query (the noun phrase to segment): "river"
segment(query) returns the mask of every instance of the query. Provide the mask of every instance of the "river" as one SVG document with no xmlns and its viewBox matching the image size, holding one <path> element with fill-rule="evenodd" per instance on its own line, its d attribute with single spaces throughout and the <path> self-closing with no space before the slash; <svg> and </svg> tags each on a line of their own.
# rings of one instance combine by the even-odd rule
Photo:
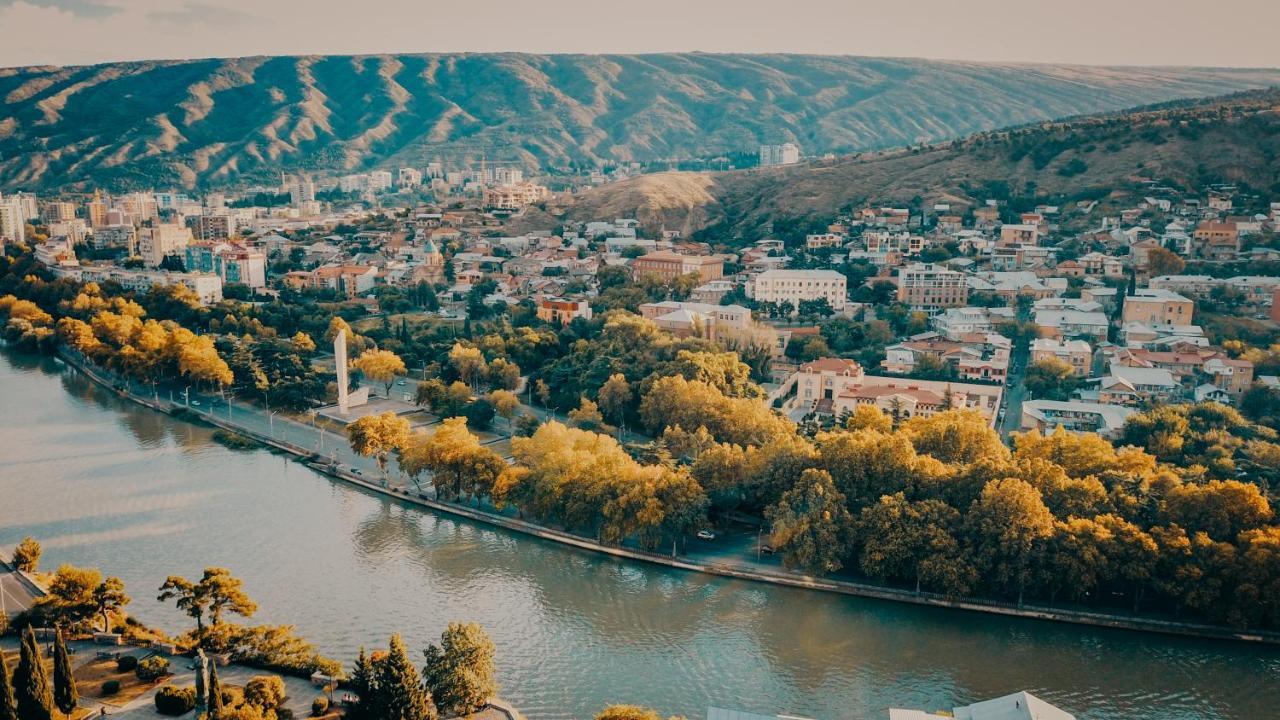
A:
<svg viewBox="0 0 1280 720">
<path fill-rule="evenodd" d="M 172 632 L 186 629 L 189 619 L 154 599 L 156 589 L 170 573 L 197 577 L 205 566 L 228 566 L 261 607 L 254 621 L 293 624 L 326 653 L 349 662 L 360 645 L 384 646 L 389 633 L 400 631 L 415 654 L 454 620 L 478 621 L 496 642 L 503 695 L 534 720 L 589 717 L 611 701 L 653 705 L 663 713 L 702 718 L 708 706 L 820 718 L 886 718 L 888 706 L 941 709 L 1026 688 L 1082 718 L 1116 720 L 1280 717 L 1280 649 L 1005 618 L 783 588 L 619 561 L 435 514 L 330 479 L 271 451 L 231 451 L 212 441 L 210 431 L 122 401 L 54 360 L 0 350 L 0 547 L 10 548 L 27 534 L 43 542 L 45 569 L 64 563 L 97 567 L 123 578 L 133 598 L 130 613 Z"/>
</svg>

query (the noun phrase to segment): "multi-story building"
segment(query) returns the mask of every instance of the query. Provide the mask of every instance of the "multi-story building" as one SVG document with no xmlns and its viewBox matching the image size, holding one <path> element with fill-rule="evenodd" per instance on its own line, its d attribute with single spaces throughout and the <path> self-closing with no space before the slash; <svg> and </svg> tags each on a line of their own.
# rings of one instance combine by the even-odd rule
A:
<svg viewBox="0 0 1280 720">
<path fill-rule="evenodd" d="M 1037 245 L 1040 233 L 1039 226 L 1034 224 L 1006 224 L 1001 226 L 998 245 L 1003 247 L 1027 245 Z"/>
<path fill-rule="evenodd" d="M 932 318 L 931 322 L 935 330 L 944 337 L 950 340 L 962 342 L 980 341 L 1000 324 L 1014 321 L 1016 317 L 1015 309 L 1006 307 L 988 308 L 980 307 L 949 308 Z"/>
<path fill-rule="evenodd" d="M 812 250 L 826 248 L 836 248 L 840 247 L 845 243 L 846 239 L 844 235 L 836 233 L 824 233 L 820 234 L 811 234 L 806 236 L 806 248 Z"/>
<path fill-rule="evenodd" d="M 754 325 L 750 309 L 737 305 L 722 305 L 693 302 L 664 301 L 655 303 L 646 303 L 639 306 L 640 314 L 662 328 L 678 336 L 697 336 L 712 340 L 743 334 L 752 329 Z"/>
<path fill-rule="evenodd" d="M 173 224 L 157 224 L 141 230 L 139 236 L 139 253 L 147 266 L 158 266 L 166 256 L 181 256 L 186 248 L 192 241 L 192 234 L 190 229 L 183 225 Z"/>
<path fill-rule="evenodd" d="M 1038 399 L 1023 401 L 1021 424 L 1022 430 L 1033 430 L 1044 433 L 1050 432 L 1060 427 L 1070 432 L 1085 433 L 1097 433 L 1107 438 L 1114 439 L 1118 437 L 1127 419 L 1138 411 L 1124 406 L 1081 401 L 1058 401 Z"/>
<path fill-rule="evenodd" d="M 201 215 L 195 218 L 193 224 L 193 233 L 196 240 L 203 242 L 221 241 L 236 236 L 237 224 L 235 218 L 228 214 L 215 214 L 213 215 Z"/>
<path fill-rule="evenodd" d="M 303 175 L 286 176 L 284 184 L 286 192 L 290 195 L 291 206 L 299 207 L 306 203 L 315 202 L 315 184 L 311 177 Z"/>
<path fill-rule="evenodd" d="M 64 222 L 72 220 L 76 218 L 76 208 L 74 203 L 65 201 L 49 201 L 44 204 L 40 217 L 46 223 Z"/>
<path fill-rule="evenodd" d="M 1031 345 L 1031 362 L 1039 362 L 1050 359 L 1056 359 L 1064 362 L 1071 366 L 1074 374 L 1083 376 L 1089 374 L 1092 357 L 1092 350 L 1088 342 L 1081 340 L 1061 340 L 1050 338 L 1037 338 Z"/>
<path fill-rule="evenodd" d="M 759 165 L 763 167 L 786 165 L 798 163 L 800 159 L 800 148 L 794 143 L 786 143 L 778 145 L 761 145 L 759 151 Z"/>
<path fill-rule="evenodd" d="M 549 197 L 549 192 L 545 186 L 525 182 L 509 185 L 505 185 L 486 188 L 484 192 L 483 200 L 485 207 L 496 210 L 516 210 L 541 201 Z"/>
<path fill-rule="evenodd" d="M 1136 290 L 1135 294 L 1124 297 L 1122 320 L 1126 323 L 1135 322 L 1151 325 L 1191 325 L 1195 305 L 1192 300 L 1169 290 L 1148 288 Z"/>
<path fill-rule="evenodd" d="M 377 275 L 377 268 L 372 266 L 352 265 L 341 265 L 339 266 L 322 266 L 309 273 L 305 279 L 305 285 L 314 288 L 329 288 L 337 291 L 349 299 L 353 299 L 373 289 Z"/>
<path fill-rule="evenodd" d="M 100 191 L 95 190 L 93 199 L 86 204 L 86 218 L 91 228 L 96 229 L 107 225 L 107 215 L 108 207 L 101 197 Z"/>
<path fill-rule="evenodd" d="M 397 187 L 407 189 L 416 188 L 422 184 L 423 176 L 422 172 L 414 168 L 408 167 L 403 167 L 398 169 Z"/>
<path fill-rule="evenodd" d="M 92 234 L 91 241 L 92 246 L 96 249 L 125 248 L 130 256 L 135 255 L 137 251 L 137 232 L 132 224 L 126 225 L 108 225 L 97 227 Z"/>
<path fill-rule="evenodd" d="M 112 281 L 121 285 L 124 289 L 142 293 L 148 292 L 154 287 L 168 285 L 182 285 L 193 291 L 199 298 L 202 304 L 212 304 L 222 301 L 222 280 L 216 275 L 209 273 L 186 273 L 155 270 L 132 270 L 111 266 L 82 266 L 69 273 L 86 282 L 97 282 Z"/>
<path fill-rule="evenodd" d="M 915 310 L 932 311 L 966 306 L 968 297 L 968 287 L 966 278 L 963 274 L 933 263 L 916 263 L 900 268 L 898 278 L 898 299 Z"/>
<path fill-rule="evenodd" d="M 253 289 L 261 289 L 266 287 L 266 255 L 259 250 L 232 243 L 211 243 L 205 242 L 188 246 L 185 251 L 185 266 L 188 271 L 197 272 L 209 272 L 220 276 L 224 283 L 236 283 L 245 285 Z"/>
<path fill-rule="evenodd" d="M 592 319 L 592 311 L 590 305 L 584 300 L 570 300 L 558 298 L 542 299 L 538 304 L 536 312 L 538 319 L 557 324 L 567 324 L 576 318 L 582 318 L 588 320 Z"/>
<path fill-rule="evenodd" d="M 835 270 L 798 270 L 772 269 L 755 276 L 747 286 L 748 294 L 758 302 L 786 302 L 798 309 L 800 302 L 825 298 L 834 310 L 841 311 L 847 306 L 847 278 Z"/>
<path fill-rule="evenodd" d="M 1040 310 L 1035 312 L 1034 319 L 1041 337 L 1054 338 L 1078 338 L 1099 341 L 1107 340 L 1109 321 L 1105 314 L 1099 311 L 1085 311 L 1069 309 L 1059 309 L 1057 310 Z"/>
<path fill-rule="evenodd" d="M 20 199 L 12 196 L 8 197 L 0 196 L 0 246 L 9 243 L 25 243 L 25 236 L 26 217 Z"/>
<path fill-rule="evenodd" d="M 1193 234 L 1194 247 L 1197 255 L 1205 259 L 1233 259 L 1239 252 L 1241 247 L 1238 229 L 1235 223 L 1229 222 L 1206 221 L 1199 224 Z"/>
<path fill-rule="evenodd" d="M 379 192 L 389 190 L 392 186 L 393 179 L 392 175 L 389 171 L 381 170 L 375 170 L 368 173 L 367 190 L 374 192 Z"/>
<path fill-rule="evenodd" d="M 665 282 L 670 282 L 678 277 L 688 274 L 697 274 L 701 283 L 721 278 L 723 274 L 723 258 L 718 256 L 686 255 L 667 250 L 658 250 L 635 258 L 632 264 L 633 274 L 637 277 L 645 275 L 653 275 Z"/>
</svg>

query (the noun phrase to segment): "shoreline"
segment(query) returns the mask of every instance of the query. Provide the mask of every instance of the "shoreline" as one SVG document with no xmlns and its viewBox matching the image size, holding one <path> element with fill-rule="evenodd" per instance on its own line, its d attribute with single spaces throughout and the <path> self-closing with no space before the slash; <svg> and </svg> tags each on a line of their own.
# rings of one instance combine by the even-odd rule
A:
<svg viewBox="0 0 1280 720">
<path fill-rule="evenodd" d="M 894 602 L 1096 627 L 1265 645 L 1280 645 L 1280 631 L 1243 631 L 1221 626 L 1080 610 L 1073 610 L 972 599 L 954 599 L 930 593 L 787 573 L 770 572 L 728 563 L 699 562 L 625 547 L 603 545 L 591 539 L 560 530 L 466 506 L 442 502 L 418 494 L 389 487 L 317 460 L 315 451 L 262 435 L 251 429 L 210 414 L 199 413 L 197 417 L 209 425 L 245 436 L 266 447 L 286 452 L 308 467 L 331 478 L 420 507 L 586 551 L 622 559 L 722 577 Z M 164 404 L 116 388 L 113 383 L 60 347 L 55 356 L 105 390 L 134 403 L 179 419 L 185 419 Z"/>
</svg>

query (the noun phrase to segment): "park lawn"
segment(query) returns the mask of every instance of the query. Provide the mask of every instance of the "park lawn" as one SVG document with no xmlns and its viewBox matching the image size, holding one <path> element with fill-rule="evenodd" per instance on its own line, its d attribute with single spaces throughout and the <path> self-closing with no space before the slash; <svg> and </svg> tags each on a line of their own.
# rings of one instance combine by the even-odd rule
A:
<svg viewBox="0 0 1280 720">
<path fill-rule="evenodd" d="M 123 706 L 150 690 L 167 682 L 171 676 L 166 676 L 155 682 L 145 682 L 139 679 L 133 671 L 118 672 L 115 659 L 90 659 L 75 669 L 78 691 L 82 699 L 100 702 L 115 707 Z M 118 680 L 122 688 L 115 695 L 103 696 L 101 690 L 103 683 L 109 680 Z"/>
</svg>

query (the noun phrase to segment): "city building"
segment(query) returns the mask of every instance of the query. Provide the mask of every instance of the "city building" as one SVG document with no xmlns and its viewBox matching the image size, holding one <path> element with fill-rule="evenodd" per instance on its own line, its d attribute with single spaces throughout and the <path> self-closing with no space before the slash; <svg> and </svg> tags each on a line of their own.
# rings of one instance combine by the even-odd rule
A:
<svg viewBox="0 0 1280 720">
<path fill-rule="evenodd" d="M 72 220 L 76 219 L 76 208 L 74 203 L 65 201 L 49 201 L 44 203 L 40 216 L 41 220 L 47 224 Z"/>
<path fill-rule="evenodd" d="M 186 248 L 192 241 L 192 231 L 184 225 L 172 224 L 158 224 L 140 230 L 138 243 L 140 255 L 147 266 L 158 266 L 166 256 L 181 256 Z"/>
<path fill-rule="evenodd" d="M 898 299 L 915 310 L 932 311 L 966 306 L 968 297 L 968 287 L 966 276 L 941 265 L 929 263 L 917 263 L 900 268 L 898 276 Z"/>
<path fill-rule="evenodd" d="M 397 187 L 404 189 L 409 189 L 418 187 L 422 184 L 423 176 L 422 172 L 410 167 L 403 167 L 398 170 Z"/>
<path fill-rule="evenodd" d="M 237 226 L 235 218 L 228 214 L 216 214 L 214 215 L 200 215 L 194 219 L 193 233 L 196 240 L 203 242 L 226 240 L 236 235 Z"/>
<path fill-rule="evenodd" d="M 1072 367 L 1074 374 L 1083 376 L 1089 374 L 1092 357 L 1092 350 L 1088 342 L 1081 340 L 1064 340 L 1049 338 L 1036 338 L 1031 345 L 1031 362 L 1039 362 L 1051 359 L 1056 359 L 1066 363 Z"/>
<path fill-rule="evenodd" d="M 800 148 L 794 142 L 777 145 L 761 145 L 759 149 L 759 165 L 763 167 L 772 166 L 788 165 L 798 163 L 800 159 Z"/>
<path fill-rule="evenodd" d="M 1122 430 L 1125 422 L 1136 410 L 1123 406 L 1081 401 L 1059 401 L 1038 399 L 1022 401 L 1021 429 L 1049 433 L 1060 427 L 1070 432 L 1087 433 L 1097 433 L 1110 439 L 1116 439 Z"/>
<path fill-rule="evenodd" d="M 153 287 L 171 285 L 181 285 L 193 291 L 204 305 L 216 303 L 222 300 L 222 280 L 216 275 L 208 273 L 187 273 L 156 270 L 132 270 L 111 266 L 81 266 L 72 271 L 67 272 L 83 282 L 93 282 L 102 283 L 108 281 L 117 283 L 126 290 L 142 293 L 149 292 Z"/>
<path fill-rule="evenodd" d="M 1034 246 L 1038 244 L 1040 230 L 1038 225 L 1030 224 L 1006 224 L 1001 226 L 998 245 L 1004 247 L 1026 245 Z"/>
<path fill-rule="evenodd" d="M 13 196 L 5 197 L 0 195 L 0 246 L 10 243 L 25 243 L 25 227 L 27 219 L 20 199 Z"/>
<path fill-rule="evenodd" d="M 1075 720 L 1074 716 L 1024 691 L 1001 697 L 964 706 L 955 707 L 947 713 L 931 713 L 915 710 L 889 709 L 889 720 Z"/>
<path fill-rule="evenodd" d="M 737 305 L 717 305 L 695 302 L 663 301 L 654 303 L 646 303 L 639 306 L 640 314 L 668 332 L 681 337 L 694 336 L 715 340 L 733 336 L 741 336 L 754 327 L 750 309 Z"/>
<path fill-rule="evenodd" d="M 86 204 L 86 219 L 92 229 L 96 230 L 107 225 L 107 215 L 108 207 L 106 203 L 102 200 L 100 191 L 95 190 L 93 199 Z"/>
<path fill-rule="evenodd" d="M 1150 325 L 1191 325 L 1195 304 L 1189 299 L 1170 290 L 1146 288 L 1136 290 L 1134 294 L 1124 297 L 1122 320 L 1126 323 L 1135 322 Z"/>
<path fill-rule="evenodd" d="M 491 187 L 484 189 L 483 202 L 485 207 L 494 210 L 516 210 L 541 201 L 549 197 L 549 192 L 545 186 L 526 182 L 515 184 Z"/>
<path fill-rule="evenodd" d="M 1193 234 L 1194 248 L 1196 255 L 1204 259 L 1216 260 L 1221 259 L 1232 259 L 1240 252 L 1240 243 L 1239 232 L 1235 223 L 1212 221 L 1205 221 L 1198 225 Z"/>
<path fill-rule="evenodd" d="M 217 275 L 226 283 L 236 283 L 245 285 L 255 290 L 266 288 L 266 256 L 262 251 L 231 243 L 199 243 L 188 246 L 185 250 L 185 266 L 188 271 L 212 273 Z"/>
<path fill-rule="evenodd" d="M 789 303 L 797 309 L 801 301 L 825 298 L 834 310 L 841 311 L 847 304 L 847 279 L 843 274 L 833 270 L 800 270 L 772 269 L 756 275 L 747 286 L 748 295 L 758 302 Z"/>
<path fill-rule="evenodd" d="M 538 319 L 557 324 L 567 324 L 576 318 L 582 318 L 588 320 L 592 319 L 592 311 L 590 305 L 585 300 L 570 300 L 559 298 L 542 299 L 538 304 L 536 312 Z"/>
<path fill-rule="evenodd" d="M 683 275 L 692 274 L 698 275 L 700 284 L 721 278 L 723 274 L 723 258 L 717 256 L 695 255 L 686 255 L 667 250 L 657 250 L 635 258 L 632 263 L 633 274 L 636 278 L 645 275 L 654 275 L 668 283 Z"/>
</svg>

